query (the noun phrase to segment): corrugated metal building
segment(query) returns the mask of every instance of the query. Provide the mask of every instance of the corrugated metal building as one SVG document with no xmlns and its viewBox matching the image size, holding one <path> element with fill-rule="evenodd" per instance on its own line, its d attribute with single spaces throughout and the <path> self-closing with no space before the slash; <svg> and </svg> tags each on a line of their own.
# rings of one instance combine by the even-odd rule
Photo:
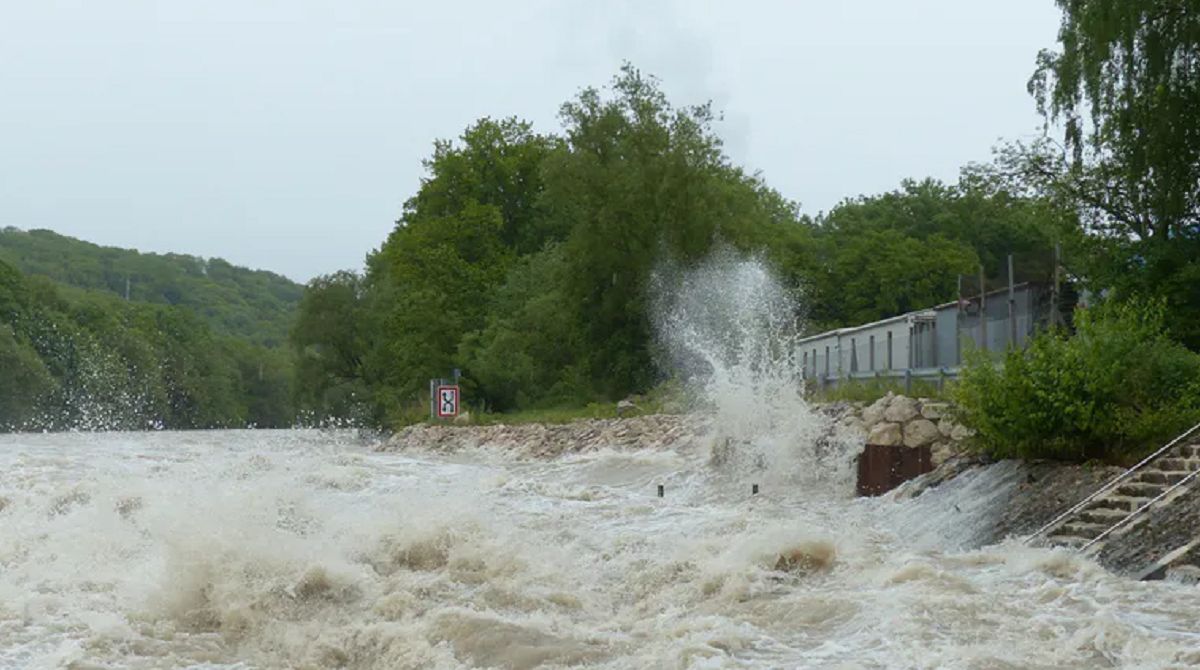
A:
<svg viewBox="0 0 1200 670">
<path fill-rule="evenodd" d="M 1050 287 L 1038 284 L 1024 283 L 1007 288 L 964 299 L 854 327 L 838 329 L 800 339 L 799 344 L 805 379 L 834 384 L 838 379 L 882 377 L 954 377 L 965 353 L 972 347 L 1003 353 L 1012 342 L 1020 348 L 1040 328 L 1049 324 L 1054 301 Z"/>
</svg>

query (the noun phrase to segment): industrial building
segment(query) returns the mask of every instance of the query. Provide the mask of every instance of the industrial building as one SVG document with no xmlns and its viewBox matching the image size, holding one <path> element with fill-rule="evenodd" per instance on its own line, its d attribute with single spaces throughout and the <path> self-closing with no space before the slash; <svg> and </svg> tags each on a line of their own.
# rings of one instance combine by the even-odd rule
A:
<svg viewBox="0 0 1200 670">
<path fill-rule="evenodd" d="M 1038 329 L 1048 327 L 1061 308 L 1053 285 L 1023 283 L 858 326 L 838 329 L 803 338 L 798 343 L 804 378 L 820 385 L 834 384 L 846 379 L 895 378 L 921 378 L 939 381 L 955 377 L 967 351 L 974 348 L 1003 353 L 1011 344 L 1022 348 Z"/>
</svg>

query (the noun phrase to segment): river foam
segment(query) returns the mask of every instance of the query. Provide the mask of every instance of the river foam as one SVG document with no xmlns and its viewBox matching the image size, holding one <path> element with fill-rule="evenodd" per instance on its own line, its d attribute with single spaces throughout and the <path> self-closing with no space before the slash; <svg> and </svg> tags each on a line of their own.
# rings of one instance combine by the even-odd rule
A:
<svg viewBox="0 0 1200 670">
<path fill-rule="evenodd" d="M 345 434 L 310 431 L 12 435 L 0 437 L 5 506 L 0 513 L 0 667 L 313 667 L 389 668 L 680 667 L 944 668 L 1183 667 L 1200 663 L 1200 610 L 1194 590 L 1168 584 L 1128 582 L 1072 554 L 1011 544 L 973 548 L 960 533 L 975 518 L 952 509 L 987 488 L 987 481 L 966 482 L 937 499 L 902 501 L 834 497 L 785 482 L 763 485 L 759 496 L 713 467 L 703 439 L 674 451 L 602 450 L 547 460 L 495 453 L 486 458 L 436 452 L 379 452 Z"/>
</svg>

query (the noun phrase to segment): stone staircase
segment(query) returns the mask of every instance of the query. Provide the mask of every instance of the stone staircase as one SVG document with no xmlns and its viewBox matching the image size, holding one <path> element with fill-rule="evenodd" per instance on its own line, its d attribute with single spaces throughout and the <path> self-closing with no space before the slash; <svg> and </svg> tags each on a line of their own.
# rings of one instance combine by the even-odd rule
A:
<svg viewBox="0 0 1200 670">
<path fill-rule="evenodd" d="M 1049 544 L 1095 553 L 1107 542 L 1127 531 L 1147 517 L 1146 512 L 1154 506 L 1165 505 L 1200 480 L 1200 425 L 1197 425 L 1114 479 L 1034 533 L 1026 541 L 1043 541 Z"/>
</svg>

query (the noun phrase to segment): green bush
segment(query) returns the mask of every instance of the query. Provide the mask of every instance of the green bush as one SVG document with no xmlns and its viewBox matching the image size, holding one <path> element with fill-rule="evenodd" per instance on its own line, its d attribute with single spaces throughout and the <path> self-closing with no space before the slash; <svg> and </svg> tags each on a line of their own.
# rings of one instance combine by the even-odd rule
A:
<svg viewBox="0 0 1200 670">
<path fill-rule="evenodd" d="M 954 393 L 965 423 L 977 431 L 978 445 L 993 456 L 1124 462 L 1144 454 L 1200 421 L 1200 357 L 1169 338 L 1164 326 L 1165 308 L 1161 302 L 1126 301 L 1079 312 L 1075 319 L 1077 331 L 1073 336 L 1055 330 L 1037 335 L 1027 349 L 1007 352 L 1000 367 L 981 352 L 972 352 Z"/>
</svg>

